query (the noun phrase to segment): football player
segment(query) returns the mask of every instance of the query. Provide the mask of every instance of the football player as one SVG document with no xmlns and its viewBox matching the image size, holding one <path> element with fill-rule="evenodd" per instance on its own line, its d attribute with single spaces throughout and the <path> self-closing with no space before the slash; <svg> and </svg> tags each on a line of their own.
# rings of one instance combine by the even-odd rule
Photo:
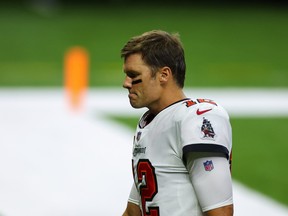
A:
<svg viewBox="0 0 288 216">
<path fill-rule="evenodd" d="M 213 101 L 205 99 L 191 99 L 186 97 L 183 91 L 186 67 L 183 48 L 178 34 L 172 34 L 159 30 L 153 30 L 131 38 L 121 50 L 121 56 L 124 60 L 123 70 L 126 76 L 122 86 L 128 90 L 128 95 L 131 106 L 135 108 L 147 107 L 148 109 L 139 120 L 134 138 L 132 156 L 132 168 L 134 180 L 126 209 L 122 216 L 233 216 L 233 204 L 232 185 L 230 169 L 230 164 L 232 145 L 232 133 L 228 114 L 223 107 Z"/>
</svg>

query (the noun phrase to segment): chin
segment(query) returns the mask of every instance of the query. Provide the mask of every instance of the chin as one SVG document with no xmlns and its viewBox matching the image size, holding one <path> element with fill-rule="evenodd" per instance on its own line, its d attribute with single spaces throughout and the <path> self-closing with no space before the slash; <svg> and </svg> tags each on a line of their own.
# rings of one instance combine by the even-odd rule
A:
<svg viewBox="0 0 288 216">
<path fill-rule="evenodd" d="M 134 108 L 137 109 L 145 107 L 139 104 L 134 103 L 130 101 L 130 105 Z"/>
</svg>

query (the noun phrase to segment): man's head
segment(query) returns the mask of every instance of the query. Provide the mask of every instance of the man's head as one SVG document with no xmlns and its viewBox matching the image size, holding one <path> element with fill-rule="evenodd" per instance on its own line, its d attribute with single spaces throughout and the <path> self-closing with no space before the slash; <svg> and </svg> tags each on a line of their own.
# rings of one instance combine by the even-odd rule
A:
<svg viewBox="0 0 288 216">
<path fill-rule="evenodd" d="M 146 32 L 139 36 L 134 37 L 129 40 L 126 44 L 121 51 L 121 57 L 124 58 L 124 62 L 131 54 L 141 54 L 143 60 L 150 68 L 152 73 L 152 77 L 154 77 L 159 69 L 165 67 L 169 67 L 172 73 L 173 77 L 175 81 L 179 87 L 183 88 L 184 84 L 186 67 L 184 53 L 184 51 L 178 34 L 170 34 L 164 31 L 158 30 L 154 30 L 152 31 Z"/>
</svg>

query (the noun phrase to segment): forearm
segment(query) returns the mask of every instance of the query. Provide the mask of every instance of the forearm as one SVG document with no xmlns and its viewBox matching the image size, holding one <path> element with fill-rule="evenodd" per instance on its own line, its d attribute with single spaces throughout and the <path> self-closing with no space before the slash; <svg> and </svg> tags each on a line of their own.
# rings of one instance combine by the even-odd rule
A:
<svg viewBox="0 0 288 216">
<path fill-rule="evenodd" d="M 141 211 L 138 205 L 137 205 L 133 203 L 128 202 L 127 205 L 127 207 L 125 211 L 122 216 L 141 216 Z"/>
<path fill-rule="evenodd" d="M 126 211 L 121 215 L 124 216 L 129 216 L 127 212 Z"/>
<path fill-rule="evenodd" d="M 233 216 L 233 214 L 234 210 L 233 205 L 229 205 L 225 206 L 218 208 L 205 212 L 204 211 L 204 216 Z"/>
</svg>

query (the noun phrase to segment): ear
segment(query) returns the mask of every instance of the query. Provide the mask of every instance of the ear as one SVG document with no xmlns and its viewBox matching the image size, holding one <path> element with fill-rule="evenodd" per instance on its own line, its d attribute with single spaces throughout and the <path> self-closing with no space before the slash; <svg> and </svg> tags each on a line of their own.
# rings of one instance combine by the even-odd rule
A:
<svg viewBox="0 0 288 216">
<path fill-rule="evenodd" d="M 166 66 L 160 69 L 160 78 L 159 76 L 160 82 L 164 83 L 169 81 L 168 80 L 172 78 L 172 72 L 170 68 Z"/>
</svg>

